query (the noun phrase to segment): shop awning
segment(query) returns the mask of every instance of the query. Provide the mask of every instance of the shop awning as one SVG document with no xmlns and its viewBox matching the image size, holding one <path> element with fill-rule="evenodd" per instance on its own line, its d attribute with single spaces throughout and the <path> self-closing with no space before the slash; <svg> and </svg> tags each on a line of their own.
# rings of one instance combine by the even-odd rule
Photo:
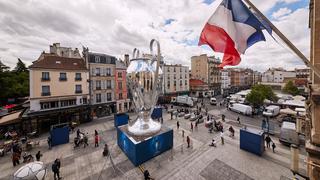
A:
<svg viewBox="0 0 320 180">
<path fill-rule="evenodd" d="M 0 126 L 11 124 L 18 123 L 21 121 L 20 117 L 21 111 L 20 111 L 18 112 L 17 112 L 4 116 L 1 118 L 0 119 Z"/>
</svg>

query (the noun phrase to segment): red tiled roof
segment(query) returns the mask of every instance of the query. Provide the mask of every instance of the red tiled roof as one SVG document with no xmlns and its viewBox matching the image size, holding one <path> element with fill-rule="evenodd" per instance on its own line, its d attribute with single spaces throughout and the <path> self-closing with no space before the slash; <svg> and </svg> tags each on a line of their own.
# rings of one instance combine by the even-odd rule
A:
<svg viewBox="0 0 320 180">
<path fill-rule="evenodd" d="M 33 63 L 29 68 L 36 68 L 51 69 L 55 69 L 74 70 L 87 70 L 86 65 L 84 59 L 80 58 L 70 58 L 53 55 L 45 54 L 44 55 L 43 59 L 38 60 L 34 62 Z"/>
<path fill-rule="evenodd" d="M 195 79 L 190 79 L 189 81 L 189 85 L 192 86 L 199 86 L 206 85 L 206 83 L 201 80 Z"/>
</svg>

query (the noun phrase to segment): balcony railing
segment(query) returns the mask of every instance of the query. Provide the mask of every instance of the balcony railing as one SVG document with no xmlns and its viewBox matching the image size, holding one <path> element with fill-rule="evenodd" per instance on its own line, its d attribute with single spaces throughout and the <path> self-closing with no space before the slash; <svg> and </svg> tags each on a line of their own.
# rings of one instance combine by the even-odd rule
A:
<svg viewBox="0 0 320 180">
<path fill-rule="evenodd" d="M 101 87 L 96 87 L 96 90 L 101 90 Z"/>
<path fill-rule="evenodd" d="M 77 94 L 82 93 L 82 90 L 76 90 L 75 93 Z"/>
<path fill-rule="evenodd" d="M 107 86 L 107 89 L 111 89 L 111 86 Z"/>
<path fill-rule="evenodd" d="M 67 81 L 67 78 L 59 78 L 59 81 Z"/>
<path fill-rule="evenodd" d="M 50 78 L 48 77 L 43 77 L 42 76 L 41 81 L 50 81 Z"/>
<path fill-rule="evenodd" d="M 50 96 L 52 94 L 49 92 L 42 92 L 41 95 L 44 96 Z"/>
<path fill-rule="evenodd" d="M 100 76 L 100 73 L 96 73 L 96 76 Z"/>
<path fill-rule="evenodd" d="M 81 77 L 77 78 L 76 76 L 75 81 L 82 81 L 82 78 Z"/>
</svg>

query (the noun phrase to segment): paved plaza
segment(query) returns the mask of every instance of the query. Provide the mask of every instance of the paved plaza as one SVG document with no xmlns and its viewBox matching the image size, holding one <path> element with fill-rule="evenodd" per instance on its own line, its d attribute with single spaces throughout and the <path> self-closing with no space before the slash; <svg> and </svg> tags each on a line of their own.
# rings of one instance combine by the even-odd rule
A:
<svg viewBox="0 0 320 180">
<path fill-rule="evenodd" d="M 223 126 L 227 129 L 231 123 L 236 131 L 234 138 L 228 137 L 226 133 L 224 146 L 221 143 L 219 133 L 208 133 L 208 130 L 202 122 L 192 133 L 190 129 L 190 121 L 181 118 L 170 120 L 170 115 L 164 112 L 164 125 L 168 126 L 174 129 L 174 148 L 142 164 L 143 168 L 148 170 L 153 178 L 157 179 L 190 180 L 201 179 L 199 180 L 242 179 L 246 180 L 255 179 L 267 180 L 274 179 L 285 179 L 293 177 L 290 169 L 290 149 L 280 144 L 276 138 L 272 137 L 277 146 L 275 154 L 271 149 L 266 149 L 265 153 L 261 157 L 239 149 L 239 128 L 242 126 L 236 124 L 235 119 L 227 119 Z M 116 131 L 113 125 L 113 116 L 101 119 L 97 119 L 89 123 L 83 124 L 79 126 L 80 130 L 90 133 L 89 143 L 89 147 L 73 149 L 73 139 L 77 133 L 70 134 L 70 143 L 54 147 L 49 151 L 46 140 L 47 135 L 39 136 L 40 144 L 35 148 L 31 152 L 34 156 L 39 149 L 43 154 L 41 160 L 47 165 L 48 171 L 46 179 L 53 179 L 53 174 L 51 170 L 51 165 L 56 158 L 61 158 L 61 174 L 64 179 L 84 179 L 88 180 L 107 179 L 143 179 L 143 175 L 140 169 L 132 164 L 116 144 Z M 22 164 L 13 168 L 10 153 L 4 157 L 0 157 L 0 179 L 9 179 L 12 175 Z M 111 160 L 102 156 L 103 147 L 106 141 L 108 144 L 112 155 L 113 167 Z M 101 137 L 100 147 L 94 148 L 94 129 L 98 130 Z M 300 155 L 300 165 L 301 171 L 305 171 L 304 155 Z M 186 140 L 186 136 L 191 136 L 191 147 L 187 149 Z M 217 147 L 208 146 L 213 138 L 217 139 Z M 178 119 L 180 123 L 180 129 L 177 131 L 176 122 Z M 218 110 L 210 110 L 209 113 L 216 114 Z M 185 130 L 185 135 L 183 139 L 181 130 Z"/>
</svg>

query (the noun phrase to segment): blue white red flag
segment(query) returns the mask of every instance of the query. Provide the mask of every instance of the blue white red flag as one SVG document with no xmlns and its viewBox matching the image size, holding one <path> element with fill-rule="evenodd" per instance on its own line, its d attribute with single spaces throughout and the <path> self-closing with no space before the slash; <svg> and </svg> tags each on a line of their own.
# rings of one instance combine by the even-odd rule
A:
<svg viewBox="0 0 320 180">
<path fill-rule="evenodd" d="M 241 59 L 239 54 L 244 54 L 247 48 L 259 41 L 265 41 L 265 37 L 262 30 L 266 29 L 271 35 L 271 29 L 269 25 L 262 21 L 248 9 L 248 7 L 240 0 L 223 0 L 214 13 L 210 18 L 204 27 L 200 36 L 199 45 L 208 44 L 214 51 L 224 53 L 224 57 L 220 66 L 221 67 L 228 65 L 234 66 L 239 64 Z"/>
</svg>

